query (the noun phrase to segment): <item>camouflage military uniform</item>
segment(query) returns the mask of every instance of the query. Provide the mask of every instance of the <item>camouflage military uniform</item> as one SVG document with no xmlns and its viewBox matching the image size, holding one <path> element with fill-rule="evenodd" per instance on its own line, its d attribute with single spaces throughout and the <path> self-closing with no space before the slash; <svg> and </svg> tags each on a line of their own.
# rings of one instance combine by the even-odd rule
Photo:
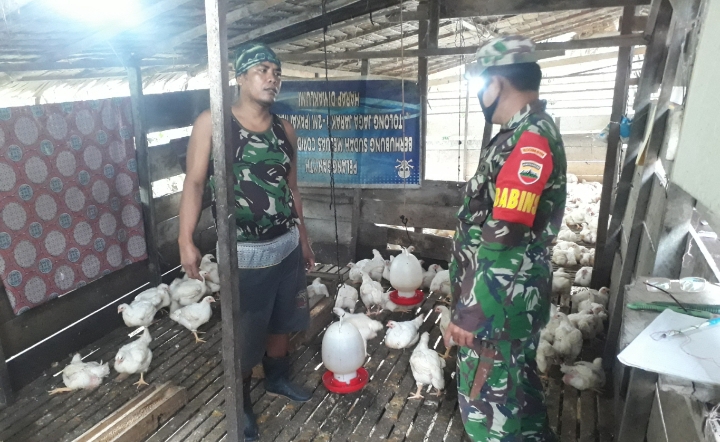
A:
<svg viewBox="0 0 720 442">
<path fill-rule="evenodd" d="M 500 133 L 483 149 L 477 172 L 465 186 L 463 203 L 458 215 L 459 221 L 454 240 L 453 260 L 450 269 L 453 294 L 453 323 L 477 336 L 472 348 L 461 347 L 458 353 L 458 386 L 461 411 L 467 433 L 476 441 L 554 441 L 555 437 L 548 425 L 543 390 L 536 371 L 535 353 L 540 330 L 548 320 L 550 300 L 552 271 L 549 248 L 560 227 L 566 199 L 566 159 L 560 134 L 551 117 L 544 112 L 545 103 L 539 100 L 527 105 L 502 127 Z"/>
<path fill-rule="evenodd" d="M 297 222 L 298 217 L 288 180 L 292 159 L 295 154 L 291 143 L 287 137 L 282 121 L 278 116 L 273 115 L 273 121 L 269 130 L 263 133 L 253 133 L 242 127 L 234 117 L 232 121 L 233 146 L 237 146 L 233 166 L 236 223 L 237 227 L 237 242 L 264 240 L 274 238 L 284 233 Z M 211 168 L 209 181 L 214 195 L 215 183 Z"/>
</svg>

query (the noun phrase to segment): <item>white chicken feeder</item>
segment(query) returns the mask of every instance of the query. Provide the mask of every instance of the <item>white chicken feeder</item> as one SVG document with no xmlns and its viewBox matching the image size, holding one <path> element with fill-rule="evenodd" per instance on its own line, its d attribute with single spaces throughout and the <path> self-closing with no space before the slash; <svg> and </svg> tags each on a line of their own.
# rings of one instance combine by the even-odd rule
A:
<svg viewBox="0 0 720 442">
<path fill-rule="evenodd" d="M 322 345 L 322 357 L 323 363 L 328 370 L 323 376 L 323 383 L 328 390 L 335 393 L 345 394 L 359 391 L 368 383 L 369 375 L 367 371 L 363 366 L 365 359 L 365 341 L 355 325 L 341 320 L 330 325 L 324 335 Z"/>
<path fill-rule="evenodd" d="M 424 299 L 424 293 L 420 289 L 423 279 L 423 270 L 419 260 L 404 247 L 400 254 L 394 258 L 390 266 L 390 280 L 392 287 L 396 289 L 390 293 L 390 300 L 396 304 L 404 306 L 413 306 L 421 303 Z"/>
</svg>

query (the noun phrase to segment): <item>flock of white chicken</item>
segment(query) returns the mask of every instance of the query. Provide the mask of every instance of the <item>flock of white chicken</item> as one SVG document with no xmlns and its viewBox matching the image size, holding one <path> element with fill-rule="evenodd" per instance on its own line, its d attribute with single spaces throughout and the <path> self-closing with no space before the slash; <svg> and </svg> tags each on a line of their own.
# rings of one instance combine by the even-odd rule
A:
<svg viewBox="0 0 720 442">
<path fill-rule="evenodd" d="M 170 285 L 162 284 L 139 293 L 130 304 L 120 304 L 117 313 L 121 313 L 125 325 L 129 327 L 142 327 L 142 334 L 138 339 L 123 346 L 118 351 L 114 360 L 114 368 L 119 373 L 118 380 L 122 380 L 133 374 L 140 374 L 140 380 L 133 385 L 148 385 L 143 378 L 152 360 L 152 352 L 149 346 L 153 340 L 148 329 L 154 322 L 154 318 L 159 311 L 165 308 L 169 308 L 170 318 L 190 331 L 194 336 L 197 343 L 206 342 L 198 337 L 198 328 L 208 322 L 212 315 L 211 303 L 216 302 L 212 294 L 220 291 L 218 268 L 213 255 L 209 254 L 202 258 L 200 266 L 200 280 L 189 278 L 185 275 L 181 278 L 176 278 Z M 110 374 L 109 363 L 83 362 L 80 355 L 76 354 L 69 365 L 63 369 L 62 376 L 65 387 L 52 390 L 49 394 L 54 394 L 81 389 L 92 389 L 102 384 L 102 379 Z"/>
<path fill-rule="evenodd" d="M 598 389 L 605 384 L 605 376 L 602 366 L 602 361 L 599 357 L 592 362 L 576 361 L 582 350 L 583 343 L 591 341 L 604 332 L 609 296 L 609 289 L 594 290 L 589 288 L 595 259 L 595 249 L 584 245 L 593 245 L 596 241 L 600 199 L 602 188 L 601 183 L 579 182 L 576 176 L 568 174 L 567 196 L 566 207 L 562 225 L 552 252 L 552 262 L 560 268 L 553 273 L 552 292 L 573 305 L 570 314 L 562 313 L 557 306 L 552 305 L 550 319 L 546 327 L 542 330 L 537 351 L 537 365 L 541 373 L 546 374 L 552 365 L 560 363 L 560 369 L 563 374 L 563 381 L 579 390 Z M 573 277 L 565 268 L 582 266 Z"/>
<path fill-rule="evenodd" d="M 408 311 L 389 300 L 392 288 L 385 290 L 381 282 L 390 278 L 389 270 L 393 257 L 388 260 L 384 259 L 378 250 L 373 250 L 373 258 L 347 264 L 350 268 L 348 281 L 339 287 L 333 311 L 342 321 L 353 324 L 359 331 L 364 340 L 367 350 L 367 341 L 377 338 L 385 326 L 372 317 L 386 310 L 391 312 Z M 420 315 L 409 321 L 388 321 L 383 343 L 389 348 L 402 349 L 414 347 L 410 360 L 410 366 L 418 388 L 416 393 L 410 398 L 422 398 L 420 393 L 423 386 L 430 386 L 436 390 L 436 395 L 440 395 L 445 386 L 443 371 L 449 348 L 443 357 L 429 347 L 429 332 L 420 334 L 419 330 L 429 315 Z M 450 293 L 449 272 L 438 265 L 432 264 L 423 273 L 422 289 L 427 290 L 449 297 Z M 329 296 L 327 289 L 318 277 L 308 288 L 309 295 Z M 434 310 L 441 314 L 440 325 L 442 332 L 450 321 L 449 311 L 446 307 L 440 306 Z M 366 308 L 366 313 L 354 313 L 359 299 Z"/>
<path fill-rule="evenodd" d="M 553 273 L 552 293 L 570 297 L 574 312 L 566 315 L 553 305 L 550 321 L 542 331 L 537 353 L 538 369 L 545 374 L 552 364 L 560 364 L 564 382 L 580 390 L 601 388 L 606 380 L 599 358 L 592 362 L 576 362 L 585 340 L 591 340 L 604 331 L 604 322 L 607 318 L 608 289 L 595 290 L 589 289 L 595 255 L 594 248 L 588 248 L 579 243 L 594 244 L 596 238 L 601 187 L 599 183 L 578 182 L 577 177 L 569 173 L 567 202 L 564 221 L 552 254 L 552 261 L 561 268 Z M 120 347 L 113 364 L 121 378 L 140 373 L 140 379 L 135 385 L 147 385 L 143 378 L 153 358 L 149 345 L 152 339 L 148 329 L 160 309 L 169 308 L 170 318 L 192 332 L 197 343 L 206 342 L 198 337 L 198 328 L 209 321 L 212 315 L 213 294 L 220 291 L 218 267 L 210 254 L 203 256 L 200 266 L 200 280 L 183 277 L 144 291 L 136 296 L 132 303 L 119 305 L 118 309 L 127 327 L 144 327 L 142 334 L 137 340 Z M 391 289 L 385 290 L 381 283 L 383 279 L 389 281 L 392 256 L 386 261 L 378 250 L 373 250 L 373 258 L 350 263 L 349 281 L 339 287 L 333 311 L 342 320 L 354 324 L 366 342 L 375 338 L 385 326 L 371 317 L 385 310 L 393 312 L 403 310 L 389 299 Z M 415 347 L 409 362 L 418 388 L 412 398 L 420 398 L 422 386 L 431 385 L 439 396 L 445 385 L 443 370 L 450 348 L 442 356 L 428 347 L 429 333 L 418 333 L 427 316 L 421 316 L 409 321 L 388 321 L 384 340 L 385 346 L 395 349 Z M 96 388 L 110 372 L 109 365 L 95 362 L 84 362 L 78 353 L 62 371 L 65 388 L 54 389 L 51 394 L 80 389 Z M 450 297 L 449 272 L 438 265 L 430 265 L 423 275 L 422 289 Z M 308 288 L 308 296 L 330 296 L 327 288 L 318 277 Z M 450 313 L 447 307 L 437 306 L 434 311 L 440 314 L 440 328 L 443 335 L 450 322 Z M 367 313 L 354 313 L 359 298 L 363 302 Z M 573 278 L 564 267 L 583 266 Z M 573 285 L 583 288 L 571 295 Z"/>
</svg>

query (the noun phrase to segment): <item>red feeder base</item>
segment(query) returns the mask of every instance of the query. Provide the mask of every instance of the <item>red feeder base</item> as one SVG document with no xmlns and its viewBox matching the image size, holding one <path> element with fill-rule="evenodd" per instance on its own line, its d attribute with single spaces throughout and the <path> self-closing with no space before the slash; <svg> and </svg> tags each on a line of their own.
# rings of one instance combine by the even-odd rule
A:
<svg viewBox="0 0 720 442">
<path fill-rule="evenodd" d="M 322 379 L 325 386 L 330 392 L 341 394 L 346 394 L 356 392 L 362 389 L 369 382 L 369 375 L 367 371 L 363 366 L 357 370 L 357 376 L 349 384 L 336 380 L 332 371 L 326 371 L 323 376 Z"/>
<path fill-rule="evenodd" d="M 389 297 L 392 302 L 398 305 L 405 306 L 414 306 L 419 304 L 424 301 L 424 292 L 421 290 L 415 290 L 415 297 L 401 297 L 396 289 L 390 293 Z"/>
</svg>

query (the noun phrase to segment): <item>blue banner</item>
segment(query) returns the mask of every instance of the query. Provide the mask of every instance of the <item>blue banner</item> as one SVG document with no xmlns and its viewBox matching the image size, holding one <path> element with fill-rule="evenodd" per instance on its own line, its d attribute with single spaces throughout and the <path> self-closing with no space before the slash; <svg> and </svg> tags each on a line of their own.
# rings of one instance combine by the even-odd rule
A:
<svg viewBox="0 0 720 442">
<path fill-rule="evenodd" d="M 340 187 L 417 187 L 421 184 L 420 125 L 419 115 L 420 111 L 418 87 L 416 83 L 398 80 L 360 80 L 316 81 L 285 81 L 272 111 L 291 122 L 298 134 L 298 184 L 309 186 L 330 186 L 330 166 L 334 164 L 335 184 Z M 333 140 L 334 162 L 331 162 L 330 139 Z"/>
</svg>

